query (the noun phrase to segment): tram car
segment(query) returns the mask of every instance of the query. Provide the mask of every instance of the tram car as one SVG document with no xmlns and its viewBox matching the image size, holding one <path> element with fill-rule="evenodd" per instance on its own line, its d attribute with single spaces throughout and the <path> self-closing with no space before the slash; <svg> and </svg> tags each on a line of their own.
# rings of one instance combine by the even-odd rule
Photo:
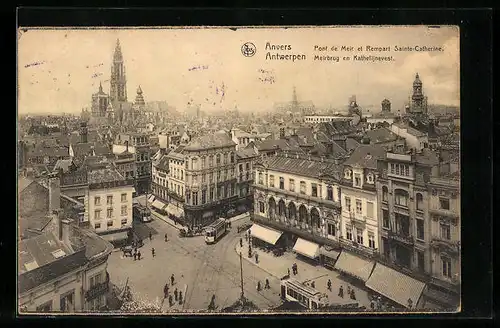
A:
<svg viewBox="0 0 500 328">
<path fill-rule="evenodd" d="M 147 207 L 140 204 L 134 204 L 133 209 L 133 216 L 137 221 L 144 222 L 151 222 L 152 220 L 151 214 L 151 210 Z"/>
<path fill-rule="evenodd" d="M 227 223 L 225 219 L 224 218 L 220 218 L 215 221 L 205 228 L 205 240 L 206 244 L 212 244 L 214 243 L 224 235 L 227 231 Z"/>
<path fill-rule="evenodd" d="M 292 278 L 291 279 L 283 280 L 281 282 L 281 298 L 289 301 L 296 302 L 300 304 L 305 308 L 311 310 L 317 310 L 328 306 L 329 304 L 328 299 L 326 295 L 311 287 L 307 286 Z"/>
</svg>

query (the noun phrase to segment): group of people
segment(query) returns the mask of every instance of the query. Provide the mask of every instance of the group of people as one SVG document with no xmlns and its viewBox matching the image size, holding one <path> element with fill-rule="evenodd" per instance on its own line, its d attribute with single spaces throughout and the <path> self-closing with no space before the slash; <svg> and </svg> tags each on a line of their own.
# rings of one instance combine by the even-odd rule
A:
<svg viewBox="0 0 500 328">
<path fill-rule="evenodd" d="M 270 283 L 268 278 L 265 279 L 265 284 L 264 289 L 270 289 L 271 287 L 270 288 Z M 262 289 L 261 283 L 259 280 L 257 283 L 257 291 L 261 291 Z"/>
<path fill-rule="evenodd" d="M 176 302 L 177 302 L 182 305 L 183 300 L 183 296 L 182 291 L 178 290 L 176 286 L 172 296 L 169 292 L 169 283 L 167 282 L 164 287 L 164 300 L 168 298 L 169 306 L 171 306 Z M 172 287 L 174 286 L 175 282 L 175 277 L 173 273 L 170 278 L 170 282 Z"/>
<path fill-rule="evenodd" d="M 348 285 L 347 288 L 347 294 L 352 300 L 356 300 L 355 290 Z M 344 298 L 344 290 L 342 284 L 339 288 L 338 296 L 342 298 Z M 331 287 L 331 283 L 329 279 L 330 285 Z M 328 287 L 328 285 L 326 286 Z M 330 288 L 332 287 L 329 288 L 331 290 Z"/>
</svg>

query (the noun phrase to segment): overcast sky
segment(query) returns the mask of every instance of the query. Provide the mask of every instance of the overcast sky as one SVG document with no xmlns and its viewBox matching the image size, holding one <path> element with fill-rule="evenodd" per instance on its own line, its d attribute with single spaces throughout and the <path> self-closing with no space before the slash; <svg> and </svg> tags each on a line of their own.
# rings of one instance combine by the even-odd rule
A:
<svg viewBox="0 0 500 328">
<path fill-rule="evenodd" d="M 235 31 L 226 28 L 216 29 L 175 29 L 29 30 L 18 34 L 18 59 L 19 113 L 53 112 L 80 112 L 83 107 L 90 107 L 91 94 L 97 91 L 101 81 L 105 92 L 109 93 L 110 68 L 117 37 L 120 41 L 126 67 L 128 100 L 133 101 L 140 84 L 146 101 L 164 100 L 181 112 L 190 104 L 200 104 L 203 111 L 237 108 L 242 111 L 266 111 L 273 107 L 273 103 L 291 100 L 294 85 L 300 102 L 310 100 L 317 106 L 345 106 L 350 96 L 356 94 L 359 106 L 379 109 L 381 100 L 387 98 L 393 103 L 393 110 L 401 109 L 408 100 L 416 71 L 420 75 L 429 103 L 459 106 L 459 30 L 453 27 L 430 28 L 424 27 L 344 27 L 340 28 L 239 28 Z M 348 53 L 314 52 L 314 45 L 323 46 L 416 46 L 442 46 L 443 52 L 389 52 L 396 59 L 391 62 L 374 63 L 364 62 L 322 62 L 313 60 L 315 54 L 343 55 Z M 266 43 L 291 45 L 292 51 L 269 51 L 273 54 L 306 54 L 307 60 L 294 62 L 266 60 Z M 246 42 L 253 42 L 258 52 L 252 57 L 244 57 L 240 47 Z"/>
</svg>

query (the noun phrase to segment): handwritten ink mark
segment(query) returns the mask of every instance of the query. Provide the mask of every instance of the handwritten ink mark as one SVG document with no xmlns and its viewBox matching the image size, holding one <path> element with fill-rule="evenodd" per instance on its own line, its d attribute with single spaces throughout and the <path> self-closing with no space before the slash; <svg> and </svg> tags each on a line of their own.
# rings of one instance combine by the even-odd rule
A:
<svg viewBox="0 0 500 328">
<path fill-rule="evenodd" d="M 188 71 L 203 70 L 208 69 L 208 65 L 204 65 L 202 66 L 198 65 L 188 69 Z"/>
<path fill-rule="evenodd" d="M 29 63 L 31 64 L 27 64 L 23 67 L 27 68 L 41 65 L 47 62 L 45 61 L 38 61 L 40 62 Z M 50 74 L 50 71 L 49 72 Z"/>
</svg>

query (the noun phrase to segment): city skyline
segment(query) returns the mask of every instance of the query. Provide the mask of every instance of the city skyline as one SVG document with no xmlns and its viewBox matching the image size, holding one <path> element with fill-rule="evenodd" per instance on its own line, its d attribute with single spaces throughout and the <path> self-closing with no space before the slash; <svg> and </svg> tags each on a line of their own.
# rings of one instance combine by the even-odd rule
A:
<svg viewBox="0 0 500 328">
<path fill-rule="evenodd" d="M 367 28 L 344 28 L 236 29 L 156 29 L 120 30 L 116 29 L 88 30 L 30 30 L 21 34 L 18 46 L 18 113 L 79 113 L 81 109 L 90 107 L 91 94 L 97 92 L 100 82 L 108 94 L 111 63 L 116 40 L 120 39 L 126 69 L 128 101 L 134 101 L 137 88 L 141 86 L 146 101 L 165 101 L 180 112 L 193 105 L 200 105 L 202 111 L 209 112 L 237 108 L 241 111 L 263 111 L 271 109 L 274 103 L 291 101 L 292 91 L 296 86 L 299 101 L 311 101 L 319 108 L 346 106 L 348 97 L 355 94 L 361 107 L 377 110 L 383 98 L 389 98 L 395 112 L 407 103 L 415 73 L 419 73 L 423 83 L 423 90 L 431 104 L 459 106 L 459 54 L 458 29 L 454 27 L 429 28 L 425 27 L 409 27 L 371 28 L 367 38 Z M 410 44 L 444 47 L 442 52 L 391 52 L 395 59 L 394 63 L 328 63 L 312 61 L 314 45 L 370 45 L 377 46 L 404 46 Z M 289 44 L 293 47 L 291 53 L 304 53 L 312 59 L 302 62 L 265 61 L 266 42 Z M 241 54 L 241 45 L 248 41 L 256 43 L 257 54 L 249 59 Z M 346 42 L 331 42 L 338 39 Z"/>
</svg>

